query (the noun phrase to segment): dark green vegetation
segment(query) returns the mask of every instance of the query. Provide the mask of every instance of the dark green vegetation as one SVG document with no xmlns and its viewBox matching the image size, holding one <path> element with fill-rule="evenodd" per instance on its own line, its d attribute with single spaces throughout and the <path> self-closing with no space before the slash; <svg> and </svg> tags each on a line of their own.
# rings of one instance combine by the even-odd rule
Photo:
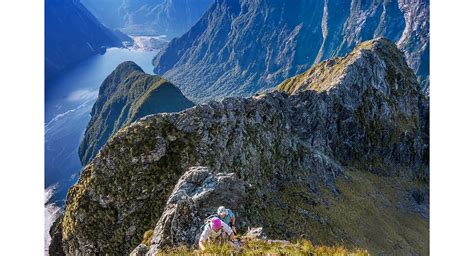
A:
<svg viewBox="0 0 474 256">
<path fill-rule="evenodd" d="M 111 31 L 102 25 L 79 1 L 73 0 L 45 0 L 45 78 L 49 79 L 63 70 L 93 55 L 105 52 L 107 47 L 122 46 L 121 40 L 128 40 L 128 37 L 122 35 Z"/>
<path fill-rule="evenodd" d="M 144 73 L 142 69 L 133 62 L 128 61 L 121 64 L 107 77 L 101 85 L 98 98 L 92 110 L 91 119 L 88 125 L 82 142 L 79 149 L 79 154 L 83 165 L 87 164 L 95 155 L 110 137 L 123 126 L 131 123 L 138 119 L 147 115 L 166 112 L 166 113 L 177 112 L 195 105 L 183 96 L 179 90 L 173 84 L 162 78 Z"/>
<path fill-rule="evenodd" d="M 427 0 L 413 0 L 363 1 L 355 0 L 333 1 L 316 0 L 312 1 L 300 1 L 296 5 L 294 0 L 241 0 L 224 0 L 216 2 L 190 30 L 182 36 L 170 42 L 166 48 L 154 58 L 155 72 L 174 82 L 187 97 L 196 102 L 205 102 L 212 99 L 234 96 L 251 96 L 260 91 L 272 88 L 286 79 L 308 69 L 314 64 L 336 56 L 344 56 L 361 42 L 382 36 L 394 41 L 404 54 L 408 63 L 423 82 L 423 88 L 427 91 L 429 72 L 429 6 Z"/>
<path fill-rule="evenodd" d="M 284 83 L 278 91 L 247 98 L 228 98 L 220 102 L 211 102 L 174 114 L 151 115 L 121 129 L 106 143 L 99 154 L 85 167 L 78 183 L 69 190 L 64 217 L 60 225 L 56 225 L 52 244 L 59 245 L 65 254 L 129 254 L 143 239 L 146 231 L 154 228 L 169 205 L 169 198 L 179 178 L 193 166 L 206 166 L 215 173 L 232 174 L 242 186 L 241 203 L 232 209 L 238 216 L 240 233 L 248 227 L 262 226 L 270 238 L 296 241 L 302 237 L 314 244 L 332 246 L 342 245 L 348 249 L 363 248 L 376 255 L 427 255 L 429 246 L 429 177 L 427 143 L 424 127 L 427 127 L 425 98 L 416 77 L 395 45 L 384 39 L 377 39 L 362 44 L 345 57 L 318 66 L 312 71 Z M 157 244 L 159 232 L 155 229 L 151 241 L 151 248 Z M 174 236 L 184 230 L 173 230 L 166 236 Z M 175 248 L 183 244 L 179 241 L 173 241 Z M 197 191 L 206 185 L 197 183 Z M 319 77 L 327 79 L 312 84 Z M 266 249 L 263 245 L 255 249 Z M 199 204 L 194 211 L 199 212 Z"/>
</svg>

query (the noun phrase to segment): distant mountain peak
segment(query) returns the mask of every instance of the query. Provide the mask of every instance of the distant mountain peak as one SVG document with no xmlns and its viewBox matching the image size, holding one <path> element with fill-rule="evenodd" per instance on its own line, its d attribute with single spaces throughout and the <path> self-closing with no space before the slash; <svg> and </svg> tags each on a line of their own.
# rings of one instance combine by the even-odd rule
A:
<svg viewBox="0 0 474 256">
<path fill-rule="evenodd" d="M 277 87 L 277 89 L 292 94 L 306 90 L 313 90 L 319 92 L 329 91 L 338 85 L 347 82 L 344 80 L 354 81 L 354 76 L 358 75 L 363 76 L 370 72 L 374 73 L 374 77 L 380 76 L 379 84 L 385 83 L 380 81 L 388 81 L 385 86 L 392 87 L 396 87 L 397 79 L 411 79 L 411 83 L 406 83 L 410 85 L 417 85 L 416 76 L 406 63 L 405 59 L 403 55 L 394 43 L 385 38 L 380 37 L 360 44 L 344 57 L 333 58 L 322 62 L 315 65 L 303 73 L 295 76 L 286 80 Z"/>
<path fill-rule="evenodd" d="M 123 62 L 116 67 L 115 71 L 120 72 L 128 71 L 133 71 L 144 72 L 143 69 L 134 62 L 132 61 L 126 61 L 124 62 Z"/>
<path fill-rule="evenodd" d="M 195 105 L 183 95 L 176 86 L 159 76 L 146 74 L 137 64 L 131 61 L 127 61 L 118 65 L 112 73 L 105 79 L 100 88 L 98 97 L 93 107 L 91 114 L 91 119 L 88 125 L 82 142 L 79 148 L 79 153 L 81 160 L 84 165 L 89 162 L 112 135 L 125 125 L 129 124 L 146 115 L 164 112 L 177 112 Z"/>
</svg>

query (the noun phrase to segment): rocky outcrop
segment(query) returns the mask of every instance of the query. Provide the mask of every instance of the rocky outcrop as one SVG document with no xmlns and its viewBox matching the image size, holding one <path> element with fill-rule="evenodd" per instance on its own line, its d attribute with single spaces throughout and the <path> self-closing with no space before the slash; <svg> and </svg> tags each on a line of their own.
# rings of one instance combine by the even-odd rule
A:
<svg viewBox="0 0 474 256">
<path fill-rule="evenodd" d="M 119 29 L 125 33 L 132 35 L 165 35 L 171 38 L 180 36 L 191 28 L 213 2 L 213 0 L 142 0 L 139 2 L 127 0 L 117 0 L 113 1 L 99 0 L 82 0 L 83 4 L 106 25 L 112 28 Z"/>
<path fill-rule="evenodd" d="M 62 242 L 62 216 L 55 220 L 51 227 L 50 232 L 49 234 L 51 238 L 51 242 L 49 245 L 48 251 L 48 255 L 55 256 L 62 256 L 66 255 L 63 250 L 61 240 Z"/>
<path fill-rule="evenodd" d="M 243 181 L 239 179 L 235 173 L 221 173 L 213 174 L 208 168 L 202 167 L 192 167 L 189 171 L 184 174 L 177 183 L 166 204 L 165 209 L 155 229 L 151 247 L 148 253 L 150 255 L 156 255 L 159 248 L 172 248 L 184 245 L 189 246 L 195 245 L 202 230 L 205 218 L 212 214 L 216 214 L 216 209 L 221 205 L 235 209 L 243 210 L 242 206 L 244 202 L 246 188 Z"/>
<path fill-rule="evenodd" d="M 146 245 L 142 244 L 139 245 L 131 252 L 129 256 L 145 256 L 149 249 Z"/>
<path fill-rule="evenodd" d="M 53 196 L 57 188 L 58 187 L 54 185 L 45 189 L 44 218 L 45 234 L 44 239 L 45 251 L 45 255 L 48 255 L 49 247 L 51 240 L 51 236 L 50 231 L 52 226 L 55 225 L 55 221 L 61 216 L 62 212 L 62 211 L 61 207 L 56 204 L 53 199 Z"/>
<path fill-rule="evenodd" d="M 160 77 L 147 74 L 137 65 L 130 60 L 121 64 L 105 79 L 100 88 L 98 97 L 92 109 L 91 118 L 85 132 L 84 137 L 79 147 L 79 154 L 83 165 L 87 164 L 114 133 L 124 126 L 138 119 L 147 115 L 165 112 L 177 112 L 195 105 L 181 94 L 178 88 L 166 80 Z"/>
<path fill-rule="evenodd" d="M 363 108 L 360 113 L 376 115 L 381 114 L 381 118 L 385 120 L 378 126 L 372 122 L 364 124 L 374 131 L 380 139 L 389 128 L 385 125 L 391 122 L 395 122 L 401 125 L 399 131 L 390 131 L 393 137 L 384 140 L 401 139 L 409 126 L 418 130 L 422 135 L 412 142 L 421 150 L 417 153 L 412 151 L 406 155 L 400 154 L 398 161 L 404 161 L 415 153 L 422 163 L 418 166 L 426 166 L 415 173 L 420 179 L 427 180 L 429 175 L 427 167 L 428 162 L 429 134 L 429 107 L 428 98 L 420 94 L 421 88 L 416 82 L 416 78 L 396 48 L 387 39 L 380 38 L 359 44 L 346 58 L 335 58 L 316 65 L 301 74 L 286 80 L 278 86 L 277 90 L 284 91 L 291 94 L 297 94 L 304 91 L 329 92 L 333 90 L 337 91 L 330 93 L 340 99 L 347 99 L 351 94 L 358 93 L 361 87 L 368 86 L 360 96 L 362 98 L 366 97 L 368 105 Z M 346 143 L 334 143 L 334 151 L 340 154 L 347 154 L 349 160 L 354 152 L 352 146 L 345 148 Z M 386 141 L 385 152 L 379 152 L 378 157 L 384 158 L 384 155 L 398 150 L 389 147 L 390 142 Z M 406 115 L 417 116 L 415 121 L 405 119 Z M 342 123 L 350 127 L 353 120 L 347 119 Z M 320 141 L 324 138 L 310 136 L 312 141 Z M 351 108 L 352 102 L 343 100 L 345 106 Z M 411 88 L 402 87 L 398 84 L 414 84 Z M 295 119 L 295 122 L 305 122 L 306 117 Z M 329 128 L 341 132 L 337 125 Z M 397 102 L 388 99 L 405 99 Z M 373 141 L 367 141 L 370 148 Z M 397 109 L 397 111 L 388 111 L 388 109 Z M 304 133 L 311 134 L 311 129 Z M 371 78 L 369 83 L 366 78 Z M 405 150 L 400 148 L 400 153 Z M 390 117 L 385 114 L 394 115 Z M 376 159 L 365 159 L 372 161 Z M 374 171 L 378 168 L 374 167 Z"/>
<path fill-rule="evenodd" d="M 315 1 L 302 1 L 295 5 L 291 0 L 236 1 L 232 0 L 221 0 L 216 2 L 190 30 L 182 36 L 170 42 L 167 47 L 159 52 L 154 60 L 155 72 L 171 80 L 193 101 L 200 102 L 232 96 L 251 96 L 258 92 L 272 88 L 287 78 L 305 71 L 314 64 L 333 57 L 345 55 L 361 42 L 378 37 L 383 36 L 398 44 L 404 52 L 409 64 L 424 82 L 425 89 L 428 85 L 429 39 L 429 6 L 427 0 L 385 1 L 362 1 L 358 0 L 336 1 L 319 0 Z"/>
<path fill-rule="evenodd" d="M 105 52 L 107 47 L 122 46 L 121 41 L 116 34 L 105 27 L 77 0 L 45 0 L 45 75 L 46 79 L 50 79 L 56 75 L 61 71 L 93 55 Z"/>
<path fill-rule="evenodd" d="M 179 244 L 175 238 L 185 238 L 186 243 L 191 243 L 191 237 L 183 236 L 179 228 L 191 221 L 183 216 L 195 216 L 207 211 L 206 204 L 197 204 L 192 198 L 200 198 L 199 190 L 206 191 L 203 196 L 209 195 L 209 202 L 220 201 L 208 183 L 190 182 L 202 180 L 236 179 L 237 188 L 241 187 L 243 199 L 235 209 L 240 228 L 262 226 L 273 239 L 294 239 L 302 236 L 316 243 L 329 244 L 343 243 L 348 246 L 367 248 L 373 254 L 427 254 L 429 246 L 428 218 L 419 212 L 427 210 L 427 184 L 417 178 L 427 174 L 428 164 L 425 159 L 420 111 L 423 95 L 415 75 L 393 43 L 383 39 L 377 39 L 363 44 L 343 59 L 325 63 L 325 68 L 317 69 L 320 75 L 310 73 L 280 87 L 280 91 L 260 95 L 250 98 L 231 98 L 198 106 L 178 113 L 149 116 L 119 130 L 106 144 L 98 155 L 83 169 L 79 182 L 70 189 L 61 228 L 63 250 L 67 254 L 128 254 L 139 244 L 145 231 L 156 227 L 153 246 Z M 296 81 L 311 81 L 311 77 L 328 77 L 323 86 L 301 85 Z M 209 170 L 185 172 L 193 166 L 207 166 Z M 177 194 L 186 195 L 182 200 L 172 196 Z"/>
</svg>

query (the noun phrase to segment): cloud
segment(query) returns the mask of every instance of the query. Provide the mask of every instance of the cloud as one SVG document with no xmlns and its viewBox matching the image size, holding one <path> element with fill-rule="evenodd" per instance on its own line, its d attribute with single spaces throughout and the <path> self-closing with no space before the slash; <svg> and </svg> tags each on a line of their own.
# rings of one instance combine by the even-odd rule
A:
<svg viewBox="0 0 474 256">
<path fill-rule="evenodd" d="M 93 91 L 85 89 L 86 90 L 78 90 L 74 91 L 67 96 L 67 100 L 70 101 L 80 101 L 91 100 L 97 98 L 98 92 L 97 90 L 93 90 Z"/>
</svg>

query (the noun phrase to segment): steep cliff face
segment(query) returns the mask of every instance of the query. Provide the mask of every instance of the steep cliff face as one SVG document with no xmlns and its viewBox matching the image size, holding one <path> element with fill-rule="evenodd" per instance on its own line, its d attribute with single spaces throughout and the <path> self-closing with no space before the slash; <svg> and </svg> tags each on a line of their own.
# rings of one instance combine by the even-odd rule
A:
<svg viewBox="0 0 474 256">
<path fill-rule="evenodd" d="M 61 240 L 62 248 L 66 254 L 129 254 L 140 242 L 144 231 L 155 228 L 152 249 L 157 250 L 166 246 L 189 245 L 196 241 L 192 238 L 179 241 L 167 238 L 171 234 L 182 234 L 182 230 L 170 229 L 167 220 L 175 208 L 191 210 L 199 219 L 210 211 L 212 204 L 200 206 L 199 200 L 183 202 L 168 197 L 178 191 L 192 198 L 196 196 L 194 189 L 185 189 L 180 185 L 194 175 L 187 174 L 178 181 L 181 176 L 193 166 L 206 166 L 208 180 L 217 180 L 221 177 L 229 177 L 240 188 L 232 206 L 238 217 L 239 227 L 263 226 L 270 238 L 295 239 L 302 236 L 316 243 L 331 244 L 340 243 L 369 249 L 372 254 L 428 254 L 428 186 L 425 181 L 428 165 L 424 152 L 421 110 L 423 95 L 415 75 L 393 43 L 383 39 L 378 39 L 361 45 L 343 59 L 332 60 L 321 64 L 314 69 L 318 74 L 309 72 L 281 85 L 279 91 L 248 98 L 231 98 L 198 106 L 178 113 L 148 116 L 120 130 L 106 144 L 98 155 L 85 167 L 77 184 L 70 189 L 64 215 L 54 237 Z M 194 188 L 212 192 L 209 183 L 197 181 Z M 329 79 L 320 86 L 311 83 L 315 77 L 325 76 Z M 210 196 L 209 201 L 218 204 L 227 204 L 219 196 Z M 175 224 L 183 220 L 178 213 Z M 311 81 L 306 86 L 298 81 Z"/>
<path fill-rule="evenodd" d="M 105 79 L 100 88 L 99 95 L 93 107 L 90 120 L 79 148 L 79 155 L 84 166 L 88 163 L 111 136 L 122 127 L 138 119 L 147 115 L 165 112 L 177 112 L 190 107 L 194 106 L 173 84 L 160 77 L 147 74 L 137 65 L 134 62 L 128 61 L 121 64 Z"/>
<path fill-rule="evenodd" d="M 202 15 L 213 2 L 215 0 L 143 0 L 139 1 L 131 0 L 82 0 L 85 6 L 89 8 L 93 14 L 97 16 L 103 23 L 112 28 L 118 29 L 130 35 L 166 35 L 170 38 L 180 36 L 193 26 Z"/>
<path fill-rule="evenodd" d="M 175 82 L 185 95 L 198 102 L 230 96 L 250 96 L 259 91 L 271 88 L 285 79 L 310 68 L 313 64 L 332 57 L 345 55 L 357 44 L 376 37 L 383 36 L 399 44 L 412 66 L 423 81 L 427 79 L 428 73 L 427 67 L 429 59 L 428 48 L 429 35 L 428 24 L 428 1 L 365 1 L 355 0 L 333 1 L 322 0 L 312 1 L 300 1 L 296 4 L 288 0 L 269 0 L 249 1 L 219 0 L 203 16 L 199 22 L 181 37 L 174 40 L 154 58 L 155 72 Z"/>
<path fill-rule="evenodd" d="M 104 52 L 107 47 L 122 46 L 121 40 L 111 31 L 105 27 L 77 0 L 45 0 L 45 75 L 46 79 L 51 78 L 62 70 L 90 56 Z"/>
<path fill-rule="evenodd" d="M 403 9 L 406 25 L 401 38 L 398 41 L 397 45 L 403 52 L 410 53 L 405 55 L 407 60 L 410 65 L 416 72 L 421 81 L 421 85 L 426 95 L 429 95 L 429 69 L 430 57 L 429 44 L 429 0 L 398 0 L 400 8 Z"/>
</svg>

